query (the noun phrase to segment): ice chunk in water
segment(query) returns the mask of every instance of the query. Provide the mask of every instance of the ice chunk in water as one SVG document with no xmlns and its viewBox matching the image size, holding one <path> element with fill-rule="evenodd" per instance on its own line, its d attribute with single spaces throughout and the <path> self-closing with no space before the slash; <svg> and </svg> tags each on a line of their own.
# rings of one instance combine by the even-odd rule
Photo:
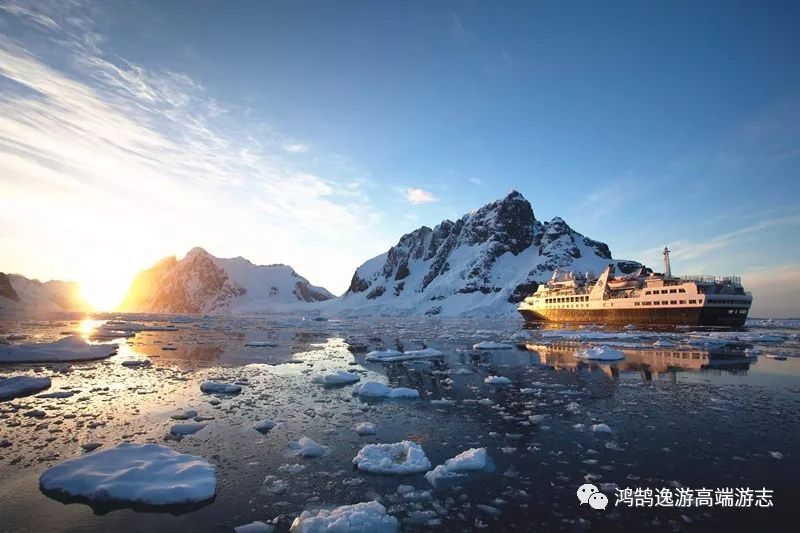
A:
<svg viewBox="0 0 800 533">
<path fill-rule="evenodd" d="M 90 453 L 60 463 L 46 470 L 40 477 L 40 485 L 43 490 L 84 498 L 94 502 L 135 503 L 160 506 L 202 502 L 211 499 L 215 493 L 215 467 L 201 457 L 179 453 L 167 447 L 156 444 L 133 444 L 125 443 L 109 449 Z"/>
<path fill-rule="evenodd" d="M 306 510 L 292 522 L 290 532 L 299 533 L 392 533 L 398 530 L 398 522 L 396 518 L 387 514 L 385 507 L 377 502 L 373 501 L 339 507 L 331 510 L 321 510 L 314 514 Z"/>
<path fill-rule="evenodd" d="M 356 386 L 353 390 L 353 394 L 363 397 L 372 398 L 408 399 L 419 398 L 419 393 L 417 390 L 408 388 L 391 388 L 383 384 L 376 382 L 366 382 Z"/>
<path fill-rule="evenodd" d="M 371 444 L 363 447 L 352 461 L 360 470 L 381 474 L 409 474 L 423 472 L 431 468 L 431 464 L 420 444 L 405 440 L 401 442 L 388 444 Z"/>
<path fill-rule="evenodd" d="M 4 378 L 0 377 L 0 401 L 12 399 L 18 397 L 26 396 L 47 389 L 51 386 L 51 382 L 50 378 L 44 377 L 18 376 L 13 376 L 8 378 Z"/>
</svg>

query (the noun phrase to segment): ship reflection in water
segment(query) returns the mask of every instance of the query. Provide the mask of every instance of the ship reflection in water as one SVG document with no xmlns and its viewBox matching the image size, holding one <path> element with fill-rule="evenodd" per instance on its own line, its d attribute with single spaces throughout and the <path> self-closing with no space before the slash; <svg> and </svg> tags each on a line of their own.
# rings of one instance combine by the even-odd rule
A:
<svg viewBox="0 0 800 533">
<path fill-rule="evenodd" d="M 537 353 L 541 363 L 559 371 L 574 372 L 583 376 L 602 375 L 614 379 L 619 378 L 621 373 L 638 373 L 644 382 L 665 379 L 675 381 L 678 372 L 716 372 L 732 374 L 745 374 L 754 360 L 742 352 L 718 351 L 699 349 L 694 350 L 652 349 L 645 350 L 614 347 L 625 355 L 624 360 L 606 362 L 600 361 L 589 361 L 578 358 L 574 355 L 579 346 L 575 343 L 548 345 L 525 343 L 525 350 Z"/>
</svg>

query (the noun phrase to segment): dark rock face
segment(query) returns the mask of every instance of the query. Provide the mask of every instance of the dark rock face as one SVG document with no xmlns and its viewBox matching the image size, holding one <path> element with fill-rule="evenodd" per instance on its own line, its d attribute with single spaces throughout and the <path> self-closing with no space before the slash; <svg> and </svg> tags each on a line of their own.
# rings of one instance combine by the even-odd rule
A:
<svg viewBox="0 0 800 533">
<path fill-rule="evenodd" d="M 301 301 L 309 302 L 324 301 L 330 299 L 330 295 L 314 289 L 307 283 L 299 281 L 295 283 L 295 289 L 293 292 Z"/>
<path fill-rule="evenodd" d="M 557 269 L 588 268 L 601 268 L 614 261 L 607 245 L 577 233 L 563 220 L 557 217 L 548 222 L 538 221 L 530 204 L 518 191 L 512 191 L 506 197 L 488 204 L 454 221 L 445 220 L 432 229 L 424 226 L 403 236 L 387 253 L 377 269 L 363 265 L 354 274 L 346 296 L 367 292 L 367 298 L 373 300 L 383 296 L 389 287 L 397 298 L 412 293 L 426 293 L 432 285 L 438 285 L 433 298 L 441 299 L 441 285 L 445 283 L 450 294 L 467 294 L 480 293 L 487 295 L 502 292 L 508 302 L 516 303 L 532 292 Z M 516 263 L 521 267 L 510 273 L 507 266 L 499 273 L 495 271 L 495 265 L 501 256 L 507 265 L 509 255 L 516 257 L 524 252 L 526 259 Z M 620 262 L 620 270 L 640 266 L 634 262 Z"/>
<path fill-rule="evenodd" d="M 535 292 L 538 288 L 539 284 L 535 282 L 525 282 L 527 283 L 522 283 L 516 286 L 510 295 L 508 296 L 507 301 L 511 303 L 519 303 L 523 301 L 526 297 Z"/>
<path fill-rule="evenodd" d="M 10 281 L 8 277 L 5 273 L 0 273 L 0 296 L 4 297 L 16 302 L 20 302 L 20 298 L 12 286 Z"/>
</svg>

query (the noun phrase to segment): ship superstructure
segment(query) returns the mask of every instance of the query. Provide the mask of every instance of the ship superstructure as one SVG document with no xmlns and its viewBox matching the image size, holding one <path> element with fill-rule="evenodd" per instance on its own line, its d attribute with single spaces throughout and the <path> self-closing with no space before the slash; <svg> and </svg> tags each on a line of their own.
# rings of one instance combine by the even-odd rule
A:
<svg viewBox="0 0 800 533">
<path fill-rule="evenodd" d="M 752 295 L 745 291 L 738 277 L 690 276 L 672 276 L 668 248 L 664 252 L 664 274 L 653 273 L 643 267 L 631 274 L 614 277 L 614 264 L 609 264 L 597 278 L 591 273 L 555 272 L 548 282 L 539 286 L 536 292 L 525 299 L 517 308 L 527 321 L 542 321 L 625 324 L 633 323 L 706 325 L 715 326 L 742 326 L 752 303 Z"/>
</svg>

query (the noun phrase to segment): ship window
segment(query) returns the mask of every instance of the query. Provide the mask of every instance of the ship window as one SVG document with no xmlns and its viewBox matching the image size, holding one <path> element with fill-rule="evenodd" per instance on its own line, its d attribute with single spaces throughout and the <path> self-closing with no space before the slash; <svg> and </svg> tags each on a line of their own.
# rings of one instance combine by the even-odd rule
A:
<svg viewBox="0 0 800 533">
<path fill-rule="evenodd" d="M 651 291 L 646 291 L 645 293 L 646 295 L 650 295 L 651 293 Z"/>
<path fill-rule="evenodd" d="M 634 306 L 638 306 L 641 304 L 638 302 L 634 302 Z"/>
<path fill-rule="evenodd" d="M 677 292 L 681 293 L 685 293 L 685 289 L 681 288 L 677 290 L 679 291 Z"/>
<path fill-rule="evenodd" d="M 667 301 L 662 301 L 662 303 L 661 301 L 662 305 L 668 305 L 669 302 Z"/>
<path fill-rule="evenodd" d="M 680 300 L 680 302 L 678 303 L 682 304 L 686 304 L 686 301 L 684 300 Z"/>
<path fill-rule="evenodd" d="M 697 303 L 696 300 L 689 300 L 690 305 L 691 304 L 695 304 Z"/>
<path fill-rule="evenodd" d="M 678 291 L 675 289 L 671 289 L 670 288 L 669 293 L 675 293 Z"/>
<path fill-rule="evenodd" d="M 665 289 L 660 291 L 662 292 L 660 293 L 664 294 L 666 294 L 669 292 Z"/>
<path fill-rule="evenodd" d="M 654 300 L 653 305 L 660 305 L 660 302 L 659 301 L 655 301 Z"/>
<path fill-rule="evenodd" d="M 677 304 L 677 301 L 670 301 L 670 305 L 671 303 L 672 305 Z"/>
<path fill-rule="evenodd" d="M 651 305 L 651 302 L 650 302 L 644 301 L 646 302 L 642 302 L 643 307 L 644 306 L 648 306 Z"/>
</svg>

